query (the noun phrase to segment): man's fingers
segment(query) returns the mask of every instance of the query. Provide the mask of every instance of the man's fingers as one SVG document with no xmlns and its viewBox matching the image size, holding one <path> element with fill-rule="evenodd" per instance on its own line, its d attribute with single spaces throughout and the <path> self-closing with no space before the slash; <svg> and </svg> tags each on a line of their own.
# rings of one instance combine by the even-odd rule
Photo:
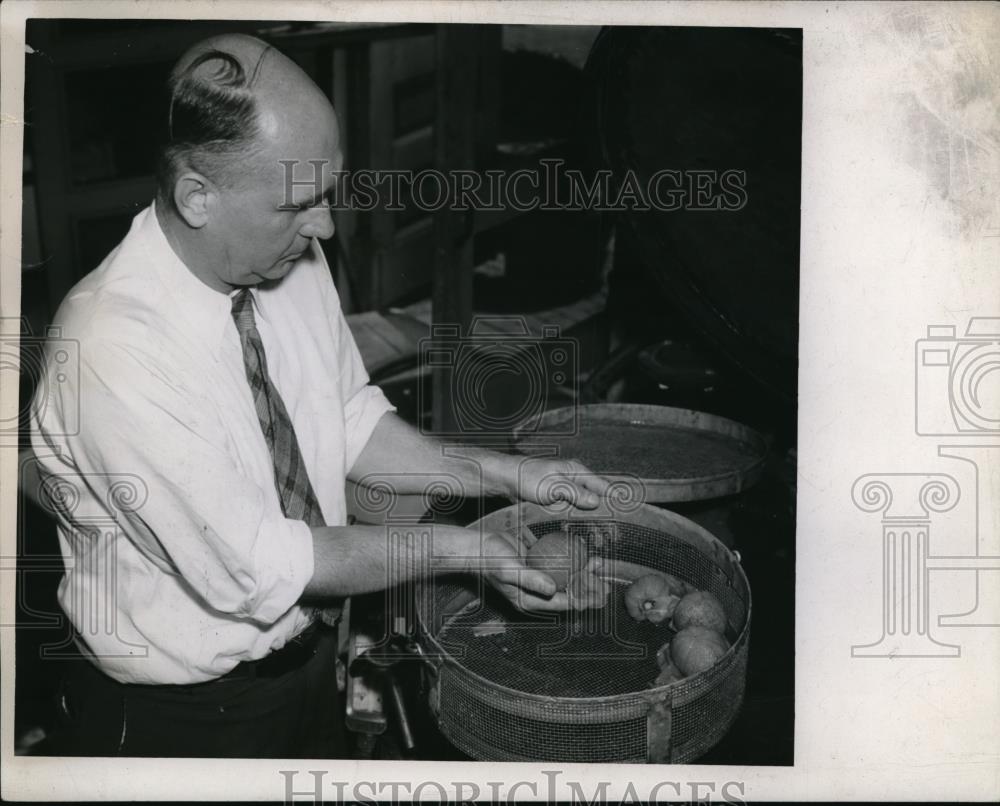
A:
<svg viewBox="0 0 1000 806">
<path fill-rule="evenodd" d="M 519 555 L 523 555 L 527 549 L 536 542 L 538 538 L 534 534 L 527 526 L 521 525 L 509 529 L 511 530 L 501 533 L 509 542 L 516 547 Z"/>
<path fill-rule="evenodd" d="M 580 469 L 576 472 L 579 474 L 578 483 L 600 496 L 606 495 L 611 486 L 611 482 L 604 477 L 591 471 L 584 466 L 580 465 Z"/>
<path fill-rule="evenodd" d="M 507 585 L 501 587 L 501 591 L 511 602 L 518 609 L 525 612 L 564 612 L 571 608 L 570 602 L 566 592 L 559 592 L 548 598 L 543 598 L 532 594 L 521 588 Z"/>
<path fill-rule="evenodd" d="M 529 569 L 520 573 L 520 587 L 546 598 L 553 596 L 557 591 L 557 587 L 555 581 L 547 574 L 541 571 L 532 569 Z"/>
<path fill-rule="evenodd" d="M 544 598 L 550 598 L 558 591 L 555 581 L 547 574 L 537 569 L 519 568 L 505 572 L 500 575 L 503 584 L 520 589 Z"/>
<path fill-rule="evenodd" d="M 560 592 L 547 599 L 533 596 L 522 591 L 521 596 L 522 602 L 521 606 L 525 611 L 548 612 L 563 612 L 569 610 L 570 606 L 567 594 L 564 592 Z"/>
<path fill-rule="evenodd" d="M 600 609 L 606 605 L 610 585 L 602 578 L 584 571 L 578 574 L 571 580 L 568 591 L 555 592 L 555 583 L 544 573 L 532 570 L 523 570 L 518 573 L 516 581 L 498 583 L 497 588 L 519 609 L 525 611 L 559 612 L 570 610 Z M 601 563 L 597 562 L 595 566 L 600 567 Z"/>
<path fill-rule="evenodd" d="M 585 509 L 595 509 L 600 503 L 600 496 L 581 485 L 574 479 L 570 477 L 563 477 L 562 483 L 554 483 L 551 487 L 550 496 L 553 501 L 565 501 L 577 507 Z"/>
<path fill-rule="evenodd" d="M 598 507 L 610 488 L 610 482 L 603 477 L 591 471 L 584 465 L 574 460 L 571 460 L 564 465 L 560 475 L 561 483 L 553 483 L 551 497 L 555 500 L 563 500 L 575 506 L 585 509 L 593 509 Z"/>
<path fill-rule="evenodd" d="M 569 585 L 569 598 L 575 609 L 579 610 L 595 608 L 603 608 L 606 604 L 609 591 L 608 583 L 600 576 L 589 569 L 595 568 L 600 569 L 603 564 L 599 558 L 592 558 L 586 567 L 572 578 Z"/>
<path fill-rule="evenodd" d="M 584 468 L 576 478 L 577 485 L 583 490 L 578 506 L 589 509 L 598 507 L 611 488 L 611 482 L 602 476 L 593 473 Z"/>
<path fill-rule="evenodd" d="M 578 507 L 584 509 L 595 509 L 600 503 L 601 499 L 597 494 L 581 486 L 577 486 L 578 491 L 576 501 L 572 502 Z"/>
</svg>

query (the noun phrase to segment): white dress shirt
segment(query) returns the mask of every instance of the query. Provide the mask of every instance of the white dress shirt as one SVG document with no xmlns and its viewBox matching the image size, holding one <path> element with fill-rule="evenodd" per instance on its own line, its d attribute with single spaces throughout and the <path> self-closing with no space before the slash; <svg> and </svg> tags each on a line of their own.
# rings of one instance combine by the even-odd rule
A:
<svg viewBox="0 0 1000 806">
<path fill-rule="evenodd" d="M 66 569 L 58 597 L 90 655 L 108 675 L 127 683 L 194 683 L 221 676 L 243 660 L 257 659 L 280 647 L 309 623 L 312 612 L 296 604 L 313 572 L 312 534 L 304 522 L 284 518 L 275 486 L 273 464 L 257 417 L 228 296 L 208 288 L 190 272 L 169 246 L 151 206 L 136 216 L 124 241 L 70 292 L 55 317 L 63 339 L 49 344 L 44 378 L 32 406 L 32 445 L 54 500 L 62 500 L 57 523 Z M 383 414 L 393 408 L 369 379 L 345 321 L 323 252 L 315 239 L 284 280 L 252 291 L 270 376 L 288 409 L 313 489 L 328 525 L 346 524 L 345 479 Z M 78 344 L 79 368 L 52 359 L 65 340 Z"/>
</svg>

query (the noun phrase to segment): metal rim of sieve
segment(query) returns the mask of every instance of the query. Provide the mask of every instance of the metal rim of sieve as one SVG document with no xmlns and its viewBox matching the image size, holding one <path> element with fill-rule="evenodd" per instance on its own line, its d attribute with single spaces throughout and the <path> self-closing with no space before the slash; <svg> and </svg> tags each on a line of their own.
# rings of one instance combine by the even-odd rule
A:
<svg viewBox="0 0 1000 806">
<path fill-rule="evenodd" d="M 589 468 L 619 485 L 626 485 L 648 502 L 663 503 L 700 500 L 738 493 L 754 485 L 762 474 L 768 448 L 763 436 L 746 425 L 724 417 L 690 409 L 644 404 L 614 403 L 600 403 L 552 409 L 528 418 L 513 430 L 513 444 L 518 450 L 529 451 L 535 442 L 545 443 L 545 434 L 563 434 L 571 425 L 577 436 L 589 421 L 625 428 L 636 425 L 688 431 L 738 442 L 752 448 L 755 455 L 738 465 L 717 472 L 688 477 L 646 478 L 598 467 Z"/>
</svg>

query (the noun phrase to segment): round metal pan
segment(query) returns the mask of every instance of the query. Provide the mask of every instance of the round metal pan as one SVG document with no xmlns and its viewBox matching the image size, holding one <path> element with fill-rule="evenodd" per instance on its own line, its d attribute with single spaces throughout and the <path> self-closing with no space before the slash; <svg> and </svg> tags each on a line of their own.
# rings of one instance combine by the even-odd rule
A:
<svg viewBox="0 0 1000 806">
<path fill-rule="evenodd" d="M 653 503 L 668 503 L 708 499 L 737 493 L 753 485 L 759 479 L 768 447 L 760 434 L 737 422 L 698 411 L 660 406 L 629 404 L 595 404 L 550 410 L 521 423 L 514 431 L 514 445 L 520 452 L 528 454 L 551 454 L 580 461 L 592 471 L 628 487 L 638 500 Z"/>
<path fill-rule="evenodd" d="M 621 508 L 609 500 L 593 511 L 561 505 L 543 506 L 524 502 L 498 510 L 469 525 L 469 529 L 517 535 L 525 546 L 556 530 L 576 535 L 586 544 L 587 555 L 604 559 L 603 574 L 613 589 L 605 608 L 574 613 L 529 616 L 518 611 L 475 578 L 446 577 L 418 587 L 416 615 L 423 657 L 427 662 L 428 703 L 440 730 L 451 743 L 476 760 L 571 763 L 691 763 L 724 737 L 738 714 L 744 697 L 751 617 L 750 585 L 736 555 L 698 524 L 668 510 L 642 505 Z M 623 592 L 634 578 L 660 570 L 716 596 L 726 611 L 731 649 L 711 668 L 668 685 L 653 681 L 659 670 L 655 653 L 673 634 L 669 626 L 634 621 L 624 609 Z"/>
</svg>

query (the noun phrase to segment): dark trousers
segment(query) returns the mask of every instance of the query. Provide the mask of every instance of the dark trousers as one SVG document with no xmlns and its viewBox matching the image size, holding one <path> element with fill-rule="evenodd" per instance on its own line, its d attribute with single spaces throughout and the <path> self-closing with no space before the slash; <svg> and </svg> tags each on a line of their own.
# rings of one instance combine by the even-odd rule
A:
<svg viewBox="0 0 1000 806">
<path fill-rule="evenodd" d="M 344 719 L 336 682 L 336 633 L 330 630 L 319 637 L 314 652 L 300 666 L 276 676 L 227 678 L 195 685 L 127 685 L 113 680 L 84 658 L 66 661 L 57 703 L 58 721 L 52 740 L 53 755 L 147 757 L 288 758 L 346 758 Z"/>
</svg>

